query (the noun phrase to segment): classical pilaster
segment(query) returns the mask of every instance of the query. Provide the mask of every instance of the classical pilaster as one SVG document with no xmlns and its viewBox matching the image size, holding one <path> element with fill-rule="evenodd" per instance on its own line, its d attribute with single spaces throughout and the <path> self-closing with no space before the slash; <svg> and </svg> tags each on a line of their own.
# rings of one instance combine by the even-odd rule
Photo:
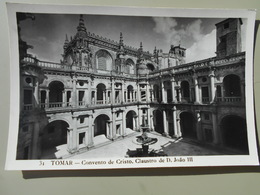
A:
<svg viewBox="0 0 260 195">
<path fill-rule="evenodd" d="M 178 102 L 176 100 L 175 87 L 175 82 L 172 78 L 171 83 L 171 87 L 172 97 L 172 101 L 173 103 Z"/>
</svg>

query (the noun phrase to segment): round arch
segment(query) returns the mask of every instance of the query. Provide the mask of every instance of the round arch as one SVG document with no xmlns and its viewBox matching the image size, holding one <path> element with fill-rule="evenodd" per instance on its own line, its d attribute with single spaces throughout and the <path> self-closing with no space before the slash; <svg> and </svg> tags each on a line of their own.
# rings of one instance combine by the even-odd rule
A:
<svg viewBox="0 0 260 195">
<path fill-rule="evenodd" d="M 134 66 L 135 64 L 133 60 L 129 58 L 127 59 L 125 65 L 126 63 L 126 67 L 125 72 L 129 74 L 135 74 L 135 70 Z"/>
<path fill-rule="evenodd" d="M 105 84 L 101 83 L 99 83 L 96 88 L 97 88 L 97 100 L 104 100 L 104 98 L 103 94 L 106 90 L 106 88 Z"/>
<path fill-rule="evenodd" d="M 64 89 L 64 84 L 60 81 L 55 81 L 57 80 L 50 82 L 48 87 L 49 89 L 49 102 L 52 103 L 63 102 L 63 96 L 62 96 Z"/>
<path fill-rule="evenodd" d="M 181 82 L 181 93 L 183 98 L 185 99 L 190 98 L 190 86 L 188 81 L 185 80 Z"/>
<path fill-rule="evenodd" d="M 94 137 L 99 135 L 103 135 L 107 136 L 108 134 L 108 127 L 106 126 L 108 126 L 107 122 L 108 124 L 108 121 L 110 121 L 109 115 L 108 117 L 106 114 L 101 114 L 97 116 L 94 121 Z"/>
<path fill-rule="evenodd" d="M 148 70 L 152 72 L 153 71 L 155 70 L 155 66 L 153 64 L 149 63 L 145 66 L 147 66 Z"/>
<path fill-rule="evenodd" d="M 111 55 L 108 51 L 101 49 L 96 52 L 96 69 L 101 70 L 111 71 L 112 70 L 113 60 L 112 56 Z"/>
<path fill-rule="evenodd" d="M 154 126 L 154 130 L 159 133 L 162 134 L 164 133 L 164 129 L 163 118 L 163 113 L 159 110 L 154 110 L 153 112 Z"/>
<path fill-rule="evenodd" d="M 131 110 L 127 112 L 126 117 L 126 128 L 130 128 L 130 129 L 134 130 L 136 126 L 135 121 L 134 121 L 136 116 L 137 116 L 136 112 L 132 110 Z"/>
<path fill-rule="evenodd" d="M 40 141 L 41 139 L 42 158 L 50 159 L 56 158 L 58 157 L 54 154 L 58 151 L 57 147 L 63 145 L 67 144 L 68 138 L 69 125 L 66 121 L 62 120 L 53 120 L 44 127 L 42 131 L 41 137 Z"/>
<path fill-rule="evenodd" d="M 240 97 L 241 95 L 241 86 L 240 77 L 234 74 L 228 74 L 230 75 L 226 75 L 223 80 L 224 94 L 225 97 Z"/>
<path fill-rule="evenodd" d="M 247 131 L 246 120 L 242 117 L 235 115 L 228 115 L 224 117 L 223 117 L 220 124 L 223 140 L 224 145 L 228 147 L 243 151 L 247 151 L 248 153 L 248 148 Z"/>
<path fill-rule="evenodd" d="M 196 125 L 196 121 L 194 116 L 191 112 L 185 111 L 184 111 L 179 114 L 180 122 L 180 124 L 182 135 L 185 139 L 185 137 L 190 138 L 196 139 L 197 138 Z"/>
</svg>

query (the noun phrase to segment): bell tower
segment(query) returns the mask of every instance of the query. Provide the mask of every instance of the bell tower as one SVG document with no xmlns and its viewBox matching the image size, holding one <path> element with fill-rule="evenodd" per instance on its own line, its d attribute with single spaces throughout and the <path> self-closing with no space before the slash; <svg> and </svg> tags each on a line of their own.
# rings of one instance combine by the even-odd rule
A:
<svg viewBox="0 0 260 195">
<path fill-rule="evenodd" d="M 229 18 L 216 24 L 217 35 L 216 38 L 216 47 L 217 45 L 216 51 L 217 57 L 223 57 L 241 52 L 242 45 L 241 44 L 241 25 L 243 24 L 241 19 L 239 18 Z"/>
</svg>

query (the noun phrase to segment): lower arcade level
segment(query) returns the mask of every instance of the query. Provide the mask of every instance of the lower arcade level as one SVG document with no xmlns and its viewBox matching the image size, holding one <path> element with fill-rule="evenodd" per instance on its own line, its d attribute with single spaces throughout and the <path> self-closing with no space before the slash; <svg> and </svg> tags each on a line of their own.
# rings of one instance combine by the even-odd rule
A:
<svg viewBox="0 0 260 195">
<path fill-rule="evenodd" d="M 84 153 L 108 143 L 112 143 L 118 140 L 124 141 L 125 137 L 130 137 L 144 131 L 148 131 L 159 135 L 158 140 L 165 138 L 176 140 L 181 139 L 194 141 L 210 148 L 218 148 L 241 154 L 248 154 L 248 148 L 247 131 L 244 107 L 239 105 L 229 108 L 225 106 L 208 105 L 168 104 L 140 104 L 138 105 L 124 105 L 104 108 L 104 107 L 94 109 L 74 110 L 47 111 L 37 110 L 22 112 L 18 139 L 17 154 L 17 159 L 35 159 L 64 158 L 75 155 L 79 153 Z M 62 149 L 65 153 L 59 153 Z M 194 153 L 189 154 L 194 156 Z"/>
</svg>

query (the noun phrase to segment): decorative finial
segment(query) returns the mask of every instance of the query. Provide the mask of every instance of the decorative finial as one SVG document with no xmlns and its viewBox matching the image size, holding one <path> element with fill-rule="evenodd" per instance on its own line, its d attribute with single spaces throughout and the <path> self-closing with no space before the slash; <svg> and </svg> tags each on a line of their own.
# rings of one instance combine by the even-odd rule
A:
<svg viewBox="0 0 260 195">
<path fill-rule="evenodd" d="M 154 54 L 155 56 L 157 53 L 157 49 L 155 45 Z"/>
<path fill-rule="evenodd" d="M 80 14 L 79 24 L 77 28 L 78 31 L 82 31 L 86 32 L 86 28 L 84 24 L 84 21 L 83 16 L 84 15 Z"/>
<path fill-rule="evenodd" d="M 122 45 L 123 45 L 123 36 L 121 31 L 120 34 L 120 40 L 119 44 Z"/>
</svg>

